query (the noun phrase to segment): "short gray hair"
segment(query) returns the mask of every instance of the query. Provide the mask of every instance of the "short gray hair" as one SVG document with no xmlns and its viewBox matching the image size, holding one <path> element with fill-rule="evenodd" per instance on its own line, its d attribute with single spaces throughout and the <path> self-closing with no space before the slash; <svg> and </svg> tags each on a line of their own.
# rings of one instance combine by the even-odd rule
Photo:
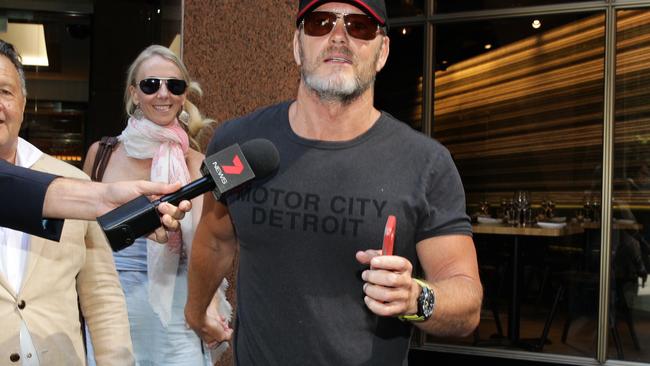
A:
<svg viewBox="0 0 650 366">
<path fill-rule="evenodd" d="M 4 56 L 10 60 L 16 69 L 20 80 L 23 96 L 27 96 L 26 86 L 26 82 L 25 75 L 22 63 L 22 58 L 17 52 L 12 44 L 4 41 L 0 39 L 0 55 Z"/>
</svg>

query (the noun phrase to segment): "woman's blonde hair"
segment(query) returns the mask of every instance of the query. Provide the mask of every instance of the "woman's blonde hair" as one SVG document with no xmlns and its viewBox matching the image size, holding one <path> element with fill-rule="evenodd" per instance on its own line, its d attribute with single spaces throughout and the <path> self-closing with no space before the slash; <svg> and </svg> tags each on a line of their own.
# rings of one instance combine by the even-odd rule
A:
<svg viewBox="0 0 650 366">
<path fill-rule="evenodd" d="M 135 78 L 142 63 L 154 56 L 158 56 L 174 63 L 180 69 L 183 79 L 188 83 L 187 96 L 183 105 L 183 109 L 190 115 L 187 125 L 180 123 L 188 134 L 190 142 L 190 146 L 195 149 L 201 151 L 201 146 L 197 138 L 205 127 L 213 125 L 216 122 L 212 119 L 206 118 L 201 114 L 199 110 L 188 98 L 191 96 L 201 97 L 203 93 L 199 84 L 191 79 L 189 72 L 178 56 L 166 47 L 159 45 L 151 45 L 142 51 L 130 66 L 127 72 L 126 85 L 124 96 L 126 114 L 132 116 L 137 107 L 129 90 L 129 86 L 137 87 Z"/>
</svg>

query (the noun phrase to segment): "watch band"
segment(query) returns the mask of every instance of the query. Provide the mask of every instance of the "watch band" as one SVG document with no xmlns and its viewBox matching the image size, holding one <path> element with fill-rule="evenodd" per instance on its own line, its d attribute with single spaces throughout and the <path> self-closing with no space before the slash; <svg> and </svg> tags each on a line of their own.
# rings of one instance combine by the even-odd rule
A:
<svg viewBox="0 0 650 366">
<path fill-rule="evenodd" d="M 416 314 L 406 315 L 402 315 L 398 317 L 400 320 L 414 322 L 420 322 L 425 321 L 429 319 L 433 312 L 433 308 L 435 301 L 432 289 L 431 289 L 427 283 L 417 278 L 412 279 L 420 286 L 422 290 L 417 300 L 417 307 L 418 309 Z"/>
</svg>

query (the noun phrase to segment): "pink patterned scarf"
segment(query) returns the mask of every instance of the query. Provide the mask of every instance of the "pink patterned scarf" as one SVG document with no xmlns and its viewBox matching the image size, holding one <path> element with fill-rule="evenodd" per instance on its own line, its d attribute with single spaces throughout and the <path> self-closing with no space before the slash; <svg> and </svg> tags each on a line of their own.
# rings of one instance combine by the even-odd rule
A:
<svg viewBox="0 0 650 366">
<path fill-rule="evenodd" d="M 189 148 L 189 139 L 187 134 L 182 128 L 177 120 L 166 126 L 160 126 L 144 118 L 138 119 L 130 117 L 127 126 L 118 137 L 119 141 L 123 143 L 128 156 L 137 159 L 152 159 L 150 181 L 170 183 L 179 181 L 184 185 L 190 182 L 190 174 L 186 163 L 185 156 Z M 176 277 L 180 258 L 189 252 L 193 232 L 191 212 L 187 212 L 181 223 L 181 231 L 175 232 L 168 232 L 169 241 L 165 246 L 147 239 L 147 258 L 149 285 L 149 300 L 154 310 L 159 316 L 165 326 L 171 317 L 171 309 Z"/>
</svg>

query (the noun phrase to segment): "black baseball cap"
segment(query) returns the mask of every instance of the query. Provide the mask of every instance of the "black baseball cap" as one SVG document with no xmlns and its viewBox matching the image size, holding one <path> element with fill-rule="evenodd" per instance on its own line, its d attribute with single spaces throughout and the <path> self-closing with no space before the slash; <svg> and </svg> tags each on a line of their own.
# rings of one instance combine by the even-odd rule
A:
<svg viewBox="0 0 650 366">
<path fill-rule="evenodd" d="M 300 0 L 299 5 L 299 9 L 296 20 L 296 25 L 298 26 L 305 15 L 324 3 L 333 2 L 341 2 L 348 3 L 355 6 L 373 18 L 382 26 L 387 26 L 386 10 L 385 1 L 381 0 L 304 0 Z"/>
</svg>

